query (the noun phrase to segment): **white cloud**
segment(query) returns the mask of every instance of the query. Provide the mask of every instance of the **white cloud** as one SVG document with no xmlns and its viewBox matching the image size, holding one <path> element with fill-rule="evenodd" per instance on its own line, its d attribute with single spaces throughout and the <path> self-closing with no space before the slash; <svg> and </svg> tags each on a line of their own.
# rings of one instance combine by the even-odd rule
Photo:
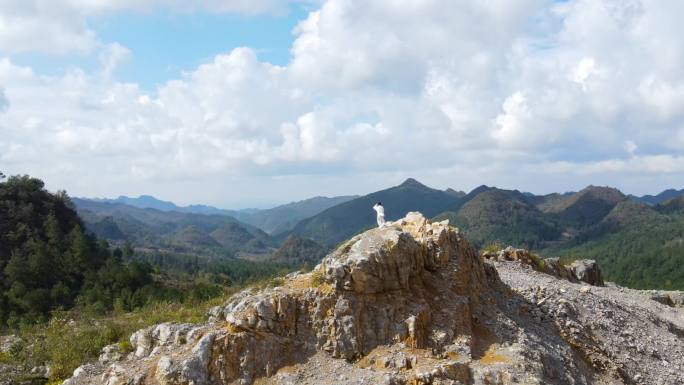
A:
<svg viewBox="0 0 684 385">
<path fill-rule="evenodd" d="M 84 17 L 78 10 L 64 5 L 59 1 L 47 2 L 32 0 L 11 0 L 0 2 L 0 53 L 45 52 L 49 53 L 88 52 L 98 44 L 94 32 L 87 27 Z"/>
<path fill-rule="evenodd" d="M 6 96 L 3 89 L 1 87 L 0 90 L 0 113 L 4 112 L 5 111 L 9 108 L 9 101 Z"/>
<path fill-rule="evenodd" d="M 110 77 L 116 69 L 126 62 L 131 59 L 131 53 L 129 49 L 118 43 L 111 43 L 104 47 L 104 48 L 100 54 L 100 61 L 102 68 L 102 75 L 106 77 Z"/>
<path fill-rule="evenodd" d="M 220 55 L 149 93 L 132 84 L 117 83 L 110 75 L 129 55 L 125 48 L 114 44 L 103 48 L 102 67 L 92 73 L 74 69 L 55 77 L 44 76 L 0 58 L 0 86 L 12 104 L 0 121 L 0 161 L 12 170 L 49 177 L 56 187 L 72 188 L 80 195 L 107 195 L 138 192 L 165 193 L 167 198 L 188 199 L 188 185 L 211 186 L 191 194 L 206 194 L 229 203 L 250 191 L 272 201 L 299 198 L 315 193 L 355 192 L 350 186 L 381 187 L 410 175 L 442 187 L 468 188 L 483 183 L 534 190 L 577 189 L 568 184 L 615 182 L 641 189 L 662 188 L 684 174 L 681 155 L 684 121 L 684 33 L 676 19 L 684 7 L 677 2 L 586 0 L 550 4 L 542 1 L 405 1 L 401 2 L 328 0 L 298 25 L 290 65 L 278 66 L 259 61 L 252 48 L 240 48 Z M 78 3 L 84 14 L 159 7 L 162 2 L 108 2 L 92 0 Z M 203 2 L 205 8 L 250 12 L 218 5 L 246 6 L 247 2 Z M 99 181 L 98 187 L 73 180 L 74 172 Z M 218 183 L 228 179 L 248 190 L 234 190 Z M 294 188 L 286 198 L 269 184 Z M 317 192 L 302 182 L 306 173 Z M 274 12 L 275 3 L 258 2 Z M 649 184 L 629 182 L 649 178 Z"/>
<path fill-rule="evenodd" d="M 588 91 L 589 84 L 592 76 L 597 76 L 600 72 L 597 70 L 595 61 L 592 57 L 588 57 L 582 59 L 578 64 L 574 71 L 573 81 L 580 84 L 585 92 Z"/>
<path fill-rule="evenodd" d="M 493 132 L 493 136 L 498 140 L 506 145 L 511 144 L 524 144 L 530 141 L 530 133 L 527 129 L 529 128 L 532 118 L 532 114 L 527 103 L 527 99 L 522 92 L 516 92 L 504 100 L 503 107 L 503 114 L 497 115 L 496 122 L 500 129 Z"/>
<path fill-rule="evenodd" d="M 1 0 L 0 5 L 0 54 L 11 54 L 29 52 L 40 52 L 52 54 L 89 53 L 103 44 L 89 25 L 89 17 L 128 11 L 137 12 L 149 12 L 157 10 L 169 10 L 175 12 L 187 12 L 204 11 L 224 13 L 257 14 L 267 13 L 274 14 L 284 14 L 288 12 L 289 0 L 202 0 L 189 2 L 182 0 L 52 0 L 48 1 L 38 0 Z"/>
</svg>

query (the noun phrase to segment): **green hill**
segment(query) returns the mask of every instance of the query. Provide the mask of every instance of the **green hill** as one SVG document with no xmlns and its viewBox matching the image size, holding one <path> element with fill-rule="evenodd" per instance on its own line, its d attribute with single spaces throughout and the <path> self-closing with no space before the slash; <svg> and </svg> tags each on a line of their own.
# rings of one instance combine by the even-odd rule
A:
<svg viewBox="0 0 684 385">
<path fill-rule="evenodd" d="M 602 187 L 590 186 L 574 194 L 558 199 L 554 199 L 551 205 L 549 200 L 544 206 L 545 212 L 557 214 L 559 219 L 564 225 L 572 227 L 585 227 L 590 226 L 599 222 L 620 202 L 626 200 L 626 196 L 616 189 L 608 187 Z"/>
<path fill-rule="evenodd" d="M 594 259 L 598 261 L 606 277 L 610 280 L 632 288 L 652 288 L 684 290 L 684 213 L 662 213 L 643 204 L 632 202 L 621 202 L 608 214 L 600 224 L 586 231 L 571 242 L 542 251 L 548 255 L 565 256 Z"/>
<path fill-rule="evenodd" d="M 330 208 L 312 217 L 299 222 L 293 229 L 292 233 L 303 237 L 312 239 L 327 247 L 331 247 L 338 243 L 363 230 L 376 225 L 376 215 L 372 208 L 376 202 L 381 201 L 385 207 L 386 219 L 392 221 L 400 218 L 410 211 L 419 211 L 428 216 L 434 216 L 458 204 L 460 198 L 455 194 L 430 188 L 413 179 L 408 179 L 400 185 L 357 198 Z"/>
<path fill-rule="evenodd" d="M 618 190 L 611 188 L 590 186 L 579 192 L 570 194 L 552 194 L 540 196 L 482 186 L 464 197 L 458 210 L 442 213 L 435 219 L 449 219 L 451 223 L 460 227 L 475 245 L 482 246 L 494 243 L 530 248 L 544 255 L 589 258 L 597 260 L 608 279 L 629 287 L 680 289 L 684 288 L 684 197 L 680 196 L 656 206 L 652 206 L 628 199 Z"/>
<path fill-rule="evenodd" d="M 680 213 L 684 214 L 684 194 L 675 198 L 666 201 L 656 206 L 657 210 L 664 213 Z"/>
<path fill-rule="evenodd" d="M 273 255 L 271 260 L 289 265 L 299 265 L 305 263 L 311 266 L 313 266 L 320 262 L 326 254 L 326 249 L 315 242 L 311 240 L 299 237 L 291 234 L 282 244 L 278 250 Z"/>
<path fill-rule="evenodd" d="M 200 247 L 220 247 L 221 245 L 209 235 L 205 232 L 195 225 L 190 225 L 176 232 L 172 237 L 172 241 L 177 242 L 182 245 L 190 245 Z"/>
<path fill-rule="evenodd" d="M 325 197 L 316 197 L 275 207 L 271 209 L 260 210 L 249 214 L 243 214 L 238 217 L 241 221 L 252 225 L 261 229 L 270 234 L 276 234 L 285 232 L 291 230 L 299 221 L 313 216 L 329 208 L 356 198 L 358 196 L 340 196 L 331 198 Z"/>
<path fill-rule="evenodd" d="M 194 253 L 207 256 L 238 256 L 243 254 L 268 256 L 278 244 L 267 234 L 254 226 L 243 223 L 229 216 L 214 214 L 210 215 L 159 210 L 148 208 L 144 209 L 119 203 L 74 199 L 77 208 L 84 221 L 86 228 L 101 238 L 113 241 L 129 241 L 137 248 L 154 249 L 161 251 L 171 251 L 181 253 Z"/>
<path fill-rule="evenodd" d="M 629 195 L 629 199 L 639 202 L 644 203 L 651 205 L 657 205 L 678 197 L 684 196 L 684 189 L 679 190 L 673 189 L 667 189 L 656 195 L 648 195 L 640 196 Z"/>
<path fill-rule="evenodd" d="M 102 308 L 109 308 L 118 297 L 124 306 L 134 306 L 134 294 L 150 286 L 152 282 L 150 265 L 134 262 L 124 265 L 121 260 L 121 251 L 111 252 L 106 242 L 99 241 L 93 236 L 86 234 L 81 221 L 65 193 L 53 194 L 45 190 L 43 181 L 25 176 L 14 176 L 0 183 L 0 327 L 5 324 L 16 327 L 21 324 L 44 320 L 50 311 L 60 308 L 69 308 L 77 303 Z"/>
<path fill-rule="evenodd" d="M 553 216 L 545 214 L 529 203 L 526 197 L 517 191 L 511 191 L 496 189 L 489 189 L 478 194 L 467 202 L 456 212 L 448 212 L 438 216 L 437 220 L 449 219 L 450 223 L 461 228 L 472 243 L 478 247 L 490 243 L 512 244 L 528 248 L 539 248 L 545 241 L 559 238 L 561 233 Z"/>
</svg>

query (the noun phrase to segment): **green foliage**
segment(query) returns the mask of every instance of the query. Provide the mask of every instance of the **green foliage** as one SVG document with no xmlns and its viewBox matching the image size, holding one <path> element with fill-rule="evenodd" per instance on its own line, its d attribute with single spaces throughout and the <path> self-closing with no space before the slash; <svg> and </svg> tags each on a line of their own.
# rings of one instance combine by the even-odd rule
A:
<svg viewBox="0 0 684 385">
<path fill-rule="evenodd" d="M 295 266 L 271 261 L 254 261 L 232 258 L 226 258 L 220 259 L 181 253 L 142 251 L 136 251 L 129 259 L 149 263 L 157 271 L 162 271 L 179 275 L 204 276 L 206 281 L 215 284 L 226 286 L 240 286 L 264 279 L 284 274 L 293 270 Z"/>
<path fill-rule="evenodd" d="M 102 314 L 97 312 L 77 310 L 54 312 L 49 322 L 41 324 L 26 325 L 22 327 L 19 334 L 24 342 L 15 346 L 10 353 L 0 357 L 0 362 L 24 365 L 30 367 L 42 365 L 49 363 L 51 368 L 51 381 L 57 383 L 71 375 L 74 369 L 85 362 L 96 360 L 102 348 L 110 344 L 118 344 L 120 351 L 124 353 L 131 352 L 133 348 L 128 339 L 133 332 L 142 328 L 164 322 L 189 322 L 196 323 L 203 322 L 208 309 L 224 302 L 228 296 L 233 294 L 237 289 L 223 292 L 221 296 L 202 301 L 174 302 L 163 301 L 150 303 L 131 312 Z"/>
<path fill-rule="evenodd" d="M 567 256 L 570 263 L 572 258 L 589 258 L 597 260 L 605 276 L 610 280 L 625 286 L 641 289 L 653 289 L 684 290 L 684 214 L 669 214 L 637 216 L 617 227 L 611 226 L 605 228 L 600 227 L 571 243 L 549 249 L 545 252 L 550 255 Z"/>
<path fill-rule="evenodd" d="M 124 354 L 124 355 L 129 353 L 133 351 L 134 350 L 133 346 L 130 342 L 129 340 L 123 340 L 118 342 L 118 346 L 120 353 Z"/>
<path fill-rule="evenodd" d="M 481 248 L 480 252 L 483 253 L 495 253 L 501 250 L 505 247 L 501 242 L 497 241 L 494 242 L 489 244 Z"/>
<path fill-rule="evenodd" d="M 530 255 L 534 264 L 538 270 L 543 271 L 545 267 L 546 263 L 544 259 L 539 256 L 538 254 L 532 253 Z"/>
<path fill-rule="evenodd" d="M 53 317 L 44 329 L 44 339 L 42 343 L 41 351 L 45 353 L 45 361 L 50 363 L 53 378 L 60 379 L 68 377 L 74 369 L 83 363 L 83 358 L 94 358 L 98 356 L 101 348 L 127 336 L 125 326 L 109 320 L 98 320 L 94 322 L 81 324 L 77 328 L 65 314 L 60 314 Z M 37 353 L 33 350 L 33 354 Z"/>
<path fill-rule="evenodd" d="M 121 259 L 122 251 L 110 252 L 109 245 L 84 232 L 81 220 L 73 209 L 69 198 L 64 191 L 53 195 L 45 190 L 42 181 L 26 176 L 13 176 L 0 184 L 0 326 L 5 325 L 16 329 L 25 324 L 46 321 L 50 312 L 59 308 L 69 308 L 77 304 L 99 310 L 110 310 L 118 299 L 127 310 L 144 305 L 154 293 L 150 264 L 138 262 L 124 263 Z"/>
</svg>

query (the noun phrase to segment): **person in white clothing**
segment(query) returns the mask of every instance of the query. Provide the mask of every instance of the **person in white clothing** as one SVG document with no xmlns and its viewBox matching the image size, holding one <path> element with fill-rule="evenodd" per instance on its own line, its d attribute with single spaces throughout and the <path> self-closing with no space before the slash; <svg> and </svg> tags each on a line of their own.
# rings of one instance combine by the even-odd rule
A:
<svg viewBox="0 0 684 385">
<path fill-rule="evenodd" d="M 377 202 L 373 207 L 373 208 L 377 213 L 377 219 L 378 227 L 383 227 L 385 223 L 384 212 L 384 208 L 381 203 L 382 202 Z"/>
</svg>

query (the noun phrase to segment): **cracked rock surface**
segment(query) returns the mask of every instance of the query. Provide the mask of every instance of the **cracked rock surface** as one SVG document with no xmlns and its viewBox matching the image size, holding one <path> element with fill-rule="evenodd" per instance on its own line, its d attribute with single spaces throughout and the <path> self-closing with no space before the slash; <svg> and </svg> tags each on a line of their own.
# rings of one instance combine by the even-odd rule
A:
<svg viewBox="0 0 684 385">
<path fill-rule="evenodd" d="M 113 345 L 104 349 L 99 361 L 81 366 L 64 385 L 100 384 L 113 385 L 163 384 L 168 385 L 387 384 L 684 384 L 684 314 L 674 303 L 677 293 L 640 292 L 604 284 L 597 266 L 590 260 L 568 268 L 553 263 L 542 270 L 520 250 L 518 258 L 480 258 L 462 234 L 446 222 L 430 222 L 418 213 L 410 213 L 401 220 L 365 232 L 340 245 L 310 273 L 288 275 L 281 287 L 244 291 L 232 297 L 226 305 L 212 309 L 207 323 L 198 325 L 166 323 L 138 331 L 130 337 L 135 351 L 123 356 Z"/>
</svg>

